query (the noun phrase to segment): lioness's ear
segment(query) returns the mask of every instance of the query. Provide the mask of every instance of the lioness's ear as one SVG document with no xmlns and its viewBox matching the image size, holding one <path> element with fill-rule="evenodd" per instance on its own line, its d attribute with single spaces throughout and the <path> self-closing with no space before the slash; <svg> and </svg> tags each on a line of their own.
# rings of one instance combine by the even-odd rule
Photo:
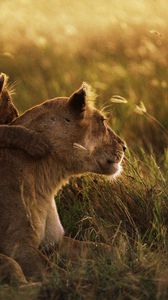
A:
<svg viewBox="0 0 168 300">
<path fill-rule="evenodd" d="M 1 73 L 0 76 L 0 94 L 2 92 L 5 81 L 5 74 Z"/>
<path fill-rule="evenodd" d="M 83 84 L 80 89 L 76 91 L 70 96 L 69 100 L 69 104 L 70 106 L 75 112 L 80 113 L 84 112 L 86 107 L 86 89 L 85 84 Z"/>
</svg>

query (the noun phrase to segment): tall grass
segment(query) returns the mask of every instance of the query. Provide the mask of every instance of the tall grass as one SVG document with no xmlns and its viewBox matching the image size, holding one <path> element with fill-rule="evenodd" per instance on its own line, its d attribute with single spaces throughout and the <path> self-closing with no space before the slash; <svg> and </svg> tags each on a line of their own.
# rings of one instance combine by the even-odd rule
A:
<svg viewBox="0 0 168 300">
<path fill-rule="evenodd" d="M 96 106 L 101 109 L 105 107 L 105 114 L 109 113 L 111 126 L 125 139 L 129 147 L 124 164 L 124 171 L 121 177 L 113 182 L 104 177 L 92 175 L 87 175 L 77 179 L 73 178 L 69 184 L 57 195 L 56 200 L 63 225 L 67 235 L 83 241 L 100 242 L 113 247 L 111 253 L 93 252 L 91 256 L 80 255 L 76 261 L 62 255 L 55 254 L 53 273 L 48 281 L 40 287 L 29 287 L 17 290 L 8 287 L 0 286 L 0 299 L 141 299 L 168 299 L 168 237 L 167 233 L 168 221 L 168 190 L 167 186 L 168 174 L 168 134 L 168 83 L 167 24 L 168 12 L 165 0 L 150 1 L 107 1 L 99 0 L 95 2 L 86 0 L 82 2 L 72 1 L 37 1 L 16 0 L 0 2 L 0 39 L 1 43 L 0 56 L 0 70 L 6 72 L 15 83 L 16 94 L 15 101 L 21 112 L 40 101 L 57 96 L 70 95 L 84 81 L 90 82 L 97 94 Z"/>
</svg>

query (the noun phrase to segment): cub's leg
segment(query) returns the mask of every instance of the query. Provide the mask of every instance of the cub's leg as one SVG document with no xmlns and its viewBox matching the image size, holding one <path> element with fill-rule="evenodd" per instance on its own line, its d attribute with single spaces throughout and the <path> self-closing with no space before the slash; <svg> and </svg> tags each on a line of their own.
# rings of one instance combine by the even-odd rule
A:
<svg viewBox="0 0 168 300">
<path fill-rule="evenodd" d="M 16 148 L 20 149 L 24 151 L 28 154 L 35 158 L 39 158 L 49 154 L 50 150 L 50 147 L 46 139 L 43 139 L 43 136 L 38 133 L 34 131 L 21 126 L 16 126 L 10 125 L 12 126 L 5 125 L 1 125 L 0 128 L 0 148 Z"/>
<path fill-rule="evenodd" d="M 1 254 L 0 255 L 0 282 L 5 283 L 7 283 L 13 285 L 18 285 L 27 283 L 27 281 L 20 266 L 19 265 L 15 260 L 5 255 Z"/>
</svg>

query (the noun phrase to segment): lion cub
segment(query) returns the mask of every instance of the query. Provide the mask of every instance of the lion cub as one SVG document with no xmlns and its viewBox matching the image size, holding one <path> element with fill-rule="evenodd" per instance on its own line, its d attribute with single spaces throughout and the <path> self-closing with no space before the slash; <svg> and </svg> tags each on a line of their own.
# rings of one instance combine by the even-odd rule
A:
<svg viewBox="0 0 168 300">
<path fill-rule="evenodd" d="M 88 92 L 87 85 L 83 84 L 81 88 L 73 93 L 70 97 L 64 97 L 52 99 L 34 107 L 29 110 L 12 122 L 12 126 L 23 126 L 39 134 L 49 140 L 51 150 L 49 154 L 36 161 L 32 159 L 22 151 L 18 149 L 0 149 L 0 227 L 0 251 L 1 255 L 5 255 L 5 260 L 9 257 L 16 261 L 20 266 L 26 278 L 43 278 L 45 262 L 40 254 L 39 249 L 47 245 L 60 243 L 64 234 L 64 230 L 59 217 L 55 203 L 54 196 L 64 183 L 73 175 L 77 175 L 89 172 L 113 176 L 120 175 L 122 159 L 124 155 L 125 145 L 121 138 L 114 133 L 106 122 L 104 116 L 97 109 L 90 106 L 88 100 Z M 27 147 L 28 143 L 24 145 Z"/>
<path fill-rule="evenodd" d="M 7 84 L 8 79 L 6 75 L 2 73 L 0 76 L 0 148 L 7 147 L 18 148 L 23 150 L 33 157 L 35 158 L 39 158 L 44 155 L 46 155 L 49 151 L 49 146 L 46 140 L 45 140 L 38 134 L 32 130 L 27 129 L 21 126 L 15 126 L 1 125 L 4 124 L 10 124 L 15 119 L 19 116 L 19 114 L 14 104 L 13 103 L 11 95 L 9 90 Z"/>
</svg>

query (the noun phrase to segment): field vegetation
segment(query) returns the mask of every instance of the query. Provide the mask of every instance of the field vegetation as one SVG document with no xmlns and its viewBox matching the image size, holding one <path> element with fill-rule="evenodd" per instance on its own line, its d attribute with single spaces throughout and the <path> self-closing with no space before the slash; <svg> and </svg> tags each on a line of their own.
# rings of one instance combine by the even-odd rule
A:
<svg viewBox="0 0 168 300">
<path fill-rule="evenodd" d="M 67 235 L 82 241 L 91 241 L 112 246 L 112 251 L 108 254 L 98 249 L 90 253 L 83 253 L 75 260 L 62 256 L 61 252 L 53 257 L 54 264 L 53 273 L 45 284 L 17 289 L 0 284 L 0 299 L 37 299 L 41 300 L 74 299 L 107 299 L 123 300 L 168 299 L 168 80 L 168 29 L 167 25 L 168 13 L 166 0 L 128 0 L 66 1 L 53 0 L 45 1 L 22 0 L 6 1 L 0 0 L 0 71 L 9 75 L 15 90 L 15 103 L 21 112 L 44 100 L 58 96 L 69 95 L 85 81 L 91 85 L 97 94 L 95 105 L 106 113 L 111 127 L 126 140 L 128 147 L 123 172 L 120 178 L 113 182 L 102 176 L 86 175 L 81 178 L 74 178 L 56 197 L 59 212 Z"/>
</svg>

